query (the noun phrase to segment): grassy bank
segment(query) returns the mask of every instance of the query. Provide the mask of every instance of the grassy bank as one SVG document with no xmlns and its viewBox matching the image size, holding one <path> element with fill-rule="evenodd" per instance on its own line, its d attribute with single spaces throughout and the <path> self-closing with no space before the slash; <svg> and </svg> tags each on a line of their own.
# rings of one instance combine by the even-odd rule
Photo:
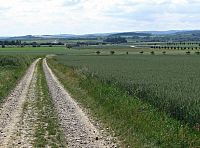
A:
<svg viewBox="0 0 200 148">
<path fill-rule="evenodd" d="M 169 116 L 155 108 L 148 103 L 146 103 L 136 97 L 131 96 L 124 90 L 120 89 L 111 83 L 105 83 L 105 81 L 100 81 L 93 77 L 84 75 L 79 73 L 68 67 L 58 63 L 55 59 L 49 59 L 48 61 L 49 65 L 60 80 L 66 88 L 70 92 L 72 96 L 86 108 L 90 110 L 92 115 L 98 119 L 100 119 L 105 126 L 113 130 L 122 143 L 122 146 L 127 147 L 127 146 L 136 147 L 195 147 L 200 146 L 200 133 L 192 129 L 186 125 L 181 123 L 181 122 L 169 117 Z M 83 62 L 84 60 L 80 61 Z"/>
<path fill-rule="evenodd" d="M 47 84 L 44 72 L 42 66 L 42 61 L 40 61 L 38 65 L 38 69 L 37 90 L 37 96 L 36 107 L 38 111 L 38 117 L 37 122 L 38 124 L 36 128 L 35 137 L 36 137 L 34 147 L 44 147 L 48 146 L 53 147 L 65 147 L 65 144 L 62 133 L 60 129 L 59 124 L 56 113 L 55 109 L 54 111 L 53 101 L 49 93 Z"/>
<path fill-rule="evenodd" d="M 33 60 L 34 59 L 33 57 L 25 56 L 0 56 L 0 103 L 2 102 L 9 93 L 16 85 L 16 84 L 19 80 L 24 74 L 26 70 L 30 64 Z"/>
</svg>

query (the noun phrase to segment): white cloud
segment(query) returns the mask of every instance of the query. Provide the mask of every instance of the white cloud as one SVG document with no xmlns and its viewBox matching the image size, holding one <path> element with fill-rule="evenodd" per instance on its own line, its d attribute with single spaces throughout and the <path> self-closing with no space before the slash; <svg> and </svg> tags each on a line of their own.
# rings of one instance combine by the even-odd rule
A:
<svg viewBox="0 0 200 148">
<path fill-rule="evenodd" d="M 76 34 L 99 32 L 113 32 L 124 31 L 147 30 L 157 30 L 180 29 L 199 29 L 200 23 L 198 18 L 200 13 L 199 7 L 200 5 L 200 0 L 8 0 L 10 1 L 0 0 L 0 29 L 0 36 L 7 35 L 41 34 L 77 33 Z"/>
</svg>

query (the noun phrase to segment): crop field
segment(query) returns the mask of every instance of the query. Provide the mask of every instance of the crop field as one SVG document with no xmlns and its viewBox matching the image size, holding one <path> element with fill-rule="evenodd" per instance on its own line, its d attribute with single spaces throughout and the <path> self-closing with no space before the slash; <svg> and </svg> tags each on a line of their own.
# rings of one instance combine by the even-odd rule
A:
<svg viewBox="0 0 200 148">
<path fill-rule="evenodd" d="M 129 44 L 131 45 L 125 44 L 121 45 L 106 45 L 88 46 L 84 46 L 76 47 L 69 49 L 63 46 L 43 47 L 17 47 L 12 47 L 0 48 L 0 55 L 14 55 L 18 54 L 33 55 L 46 55 L 50 54 L 65 55 L 63 54 L 72 55 L 97 55 L 97 51 L 101 55 L 110 55 L 113 50 L 115 55 L 128 55 L 126 54 L 133 55 L 131 54 L 138 55 L 151 55 L 152 53 L 156 55 L 164 55 L 162 54 L 169 55 L 175 55 L 180 54 L 178 55 L 183 55 L 187 54 L 186 52 L 190 51 L 191 56 L 200 50 L 191 50 L 193 49 L 188 50 L 168 49 L 150 48 L 150 46 L 144 47 L 136 47 L 139 45 Z"/>
<path fill-rule="evenodd" d="M 46 77 L 48 68 L 44 68 L 41 61 L 36 64 L 34 59 L 47 57 L 47 63 L 52 71 L 70 94 L 83 108 L 89 111 L 94 118 L 94 122 L 98 122 L 102 123 L 102 128 L 106 127 L 105 132 L 111 133 L 118 138 L 121 143 L 122 147 L 133 147 L 131 146 L 142 147 L 146 146 L 153 147 L 194 147 L 200 145 L 199 137 L 200 109 L 200 94 L 199 89 L 200 77 L 199 79 L 200 71 L 199 67 L 200 63 L 199 55 L 192 51 L 187 55 L 185 51 L 171 50 L 166 50 L 165 55 L 161 49 L 142 48 L 132 47 L 129 45 L 110 45 L 100 46 L 91 46 L 77 47 L 69 49 L 63 46 L 47 47 L 12 47 L 0 48 L 0 101 L 3 104 L 10 92 L 16 85 L 25 73 L 31 62 L 35 63 L 35 69 L 32 70 L 33 75 L 28 75 L 31 84 L 21 88 L 27 90 L 27 95 L 26 102 L 18 107 L 23 109 L 22 113 L 13 110 L 14 114 L 21 114 L 20 122 L 31 128 L 36 124 L 35 134 L 30 136 L 36 138 L 35 145 L 55 144 L 48 140 L 47 142 L 43 135 L 47 131 L 52 134 L 52 141 L 58 138 L 57 144 L 65 144 L 69 142 L 64 138 L 65 132 L 58 130 L 61 121 L 71 121 L 67 119 L 69 112 L 66 110 L 63 115 L 58 116 L 55 109 L 55 104 L 51 101 L 61 98 L 56 96 L 64 96 L 58 91 L 53 91 L 58 86 L 53 86 L 52 80 L 48 80 L 50 75 Z M 55 96 L 50 93 L 49 87 L 54 87 L 51 91 L 56 92 Z M 4 111 L 0 117 L 4 123 Z M 71 128 L 65 122 L 63 127 Z M 49 112 L 51 112 L 53 120 L 50 120 Z M 80 123 L 73 126 L 72 130 L 80 128 L 74 127 Z M 29 111 L 33 112 L 39 112 L 32 115 Z M 48 129 L 51 125 L 55 130 Z M 66 102 L 61 102 L 63 108 Z M 58 117 L 64 118 L 67 120 L 59 119 Z M 72 145 L 77 142 L 76 138 Z M 30 120 L 33 115 L 34 120 Z M 24 131 L 29 130 L 25 127 Z M 19 100 L 24 98 L 20 96 Z M 24 116 L 27 122 L 24 122 Z M 154 50 L 154 54 L 150 53 Z M 49 127 L 45 126 L 49 123 Z M 30 99 L 35 97 L 35 100 Z M 46 107 L 46 110 L 41 109 Z M 80 125 L 85 125 L 81 122 Z"/>
<path fill-rule="evenodd" d="M 0 148 L 13 148 L 17 147 L 24 148 L 33 147 L 44 148 L 48 147 L 57 148 L 200 148 L 200 24 L 197 20 L 200 13 L 200 0 L 178 0 L 162 0 L 165 2 L 141 0 L 110 0 L 106 1 L 96 0 L 43 0 L 39 2 L 32 0 L 12 0 L 7 2 L 2 0 L 0 7 L 1 28 L 0 35 Z"/>
<path fill-rule="evenodd" d="M 66 53 L 66 49 L 64 47 L 60 46 L 55 46 L 57 47 L 34 47 L 36 48 L 32 47 L 14 47 L 0 48 L 0 55 L 14 55 L 18 54 L 33 55 L 40 55 L 53 54 Z"/>
<path fill-rule="evenodd" d="M 7 96 L 10 90 L 13 89 L 16 84 L 16 83 L 21 77 L 24 74 L 27 67 L 31 62 L 33 60 L 29 57 L 21 56 L 20 57 L 14 56 L 0 56 L 0 90 L 0 102 L 2 102 L 4 97 Z"/>
<path fill-rule="evenodd" d="M 171 116 L 176 118 L 181 121 L 188 123 L 193 126 L 197 125 L 200 121 L 200 98 L 199 86 L 200 80 L 200 68 L 199 70 L 200 61 L 199 56 L 188 56 L 184 55 L 180 56 L 164 56 L 132 55 L 127 56 L 61 56 L 57 57 L 58 61 L 72 67 L 76 69 L 80 72 L 97 78 L 106 83 L 113 84 L 118 86 L 129 94 L 137 97 L 157 107 L 161 110 L 167 112 Z"/>
</svg>

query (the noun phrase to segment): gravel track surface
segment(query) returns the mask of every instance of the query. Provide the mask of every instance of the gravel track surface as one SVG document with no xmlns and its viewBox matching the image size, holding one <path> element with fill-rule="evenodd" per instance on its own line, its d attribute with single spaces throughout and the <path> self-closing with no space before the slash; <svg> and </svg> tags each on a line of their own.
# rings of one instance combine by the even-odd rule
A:
<svg viewBox="0 0 200 148">
<path fill-rule="evenodd" d="M 0 107 L 0 148 L 13 147 L 34 147 L 36 127 L 39 125 L 38 121 L 38 117 L 39 111 L 35 104 L 38 100 L 38 91 L 43 94 L 43 90 L 37 85 L 38 77 L 39 79 L 38 72 L 36 66 L 40 58 L 31 64 L 26 73 L 16 87 L 7 98 L 4 103 Z M 105 136 L 101 130 L 96 126 L 95 121 L 91 122 L 87 115 L 81 109 L 74 99 L 72 99 L 61 84 L 48 66 L 45 58 L 43 61 L 43 67 L 45 74 L 50 93 L 52 94 L 53 103 L 57 113 L 62 131 L 68 144 L 67 148 L 68 147 L 77 148 L 81 147 L 88 148 L 98 148 L 109 147 L 107 148 L 115 147 L 115 145 L 112 141 L 113 138 L 109 136 Z M 62 145 L 57 144 L 58 148 Z M 45 146 L 49 147 L 48 145 Z"/>
<path fill-rule="evenodd" d="M 108 137 L 102 136 L 101 132 L 95 127 L 89 119 L 88 117 L 82 110 L 75 101 L 76 100 L 72 99 L 61 84 L 48 66 L 45 58 L 43 61 L 43 67 L 47 81 L 49 89 L 53 99 L 55 108 L 56 108 L 62 129 L 67 140 L 68 144 L 69 147 L 73 147 L 77 148 L 81 147 L 88 148 L 95 147 L 93 148 L 98 148 L 109 147 L 107 148 L 115 147 L 110 137 Z"/>
<path fill-rule="evenodd" d="M 23 106 L 26 100 L 29 88 L 35 69 L 36 65 L 39 60 L 38 58 L 31 66 L 30 66 L 25 75 L 21 80 L 16 87 L 8 97 L 3 105 L 1 106 L 0 111 L 0 147 L 4 148 L 6 147 L 10 147 L 9 144 L 11 144 L 10 141 L 15 133 L 18 126 L 17 122 L 18 123 L 20 122 L 22 113 L 23 113 Z"/>
<path fill-rule="evenodd" d="M 13 147 L 17 148 L 19 147 L 28 148 L 33 147 L 33 145 L 35 138 L 34 136 L 35 132 L 35 128 L 37 123 L 38 113 L 37 109 L 35 106 L 35 104 L 37 100 L 37 86 L 38 72 L 36 67 L 30 86 L 29 87 L 29 88 L 27 96 L 22 108 L 23 108 L 23 111 L 20 117 L 20 119 L 18 123 L 17 122 L 15 130 L 13 133 L 9 142 L 8 147 Z"/>
</svg>

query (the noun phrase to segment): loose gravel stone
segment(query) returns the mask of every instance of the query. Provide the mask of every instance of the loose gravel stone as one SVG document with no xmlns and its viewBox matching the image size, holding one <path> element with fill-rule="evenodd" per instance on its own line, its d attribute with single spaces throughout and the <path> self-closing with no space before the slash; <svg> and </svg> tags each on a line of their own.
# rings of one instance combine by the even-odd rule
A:
<svg viewBox="0 0 200 148">
<path fill-rule="evenodd" d="M 43 67 L 48 85 L 50 91 L 53 99 L 55 108 L 56 108 L 61 125 L 62 128 L 66 138 L 69 145 L 67 146 L 76 148 L 80 147 L 91 148 L 102 148 L 106 147 L 110 148 L 115 146 L 112 141 L 110 137 L 106 137 L 102 136 L 100 132 L 89 119 L 88 117 L 82 110 L 78 105 L 74 99 L 70 97 L 70 96 L 61 84 L 48 66 L 45 58 L 43 61 Z M 110 142 L 106 142 L 108 138 L 110 139 Z"/>
<path fill-rule="evenodd" d="M 5 148 L 6 146 L 7 148 L 10 142 L 11 138 L 11 137 L 17 128 L 17 123 L 19 123 L 21 115 L 23 111 L 23 105 L 26 100 L 26 95 L 27 95 L 30 84 L 35 70 L 35 66 L 39 60 L 38 58 L 29 68 L 26 73 L 24 77 L 21 80 L 16 87 L 11 93 L 8 97 L 4 104 L 1 106 L 0 113 L 0 147 Z M 20 143 L 19 141 L 18 144 Z"/>
</svg>

